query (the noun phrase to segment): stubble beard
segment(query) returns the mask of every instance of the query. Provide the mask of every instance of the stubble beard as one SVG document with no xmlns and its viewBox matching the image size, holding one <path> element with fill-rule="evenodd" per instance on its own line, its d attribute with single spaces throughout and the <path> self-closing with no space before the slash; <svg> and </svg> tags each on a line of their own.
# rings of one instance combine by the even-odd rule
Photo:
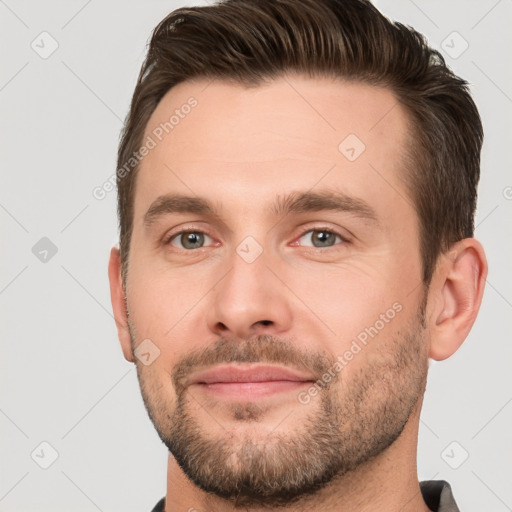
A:
<svg viewBox="0 0 512 512">
<path fill-rule="evenodd" d="M 242 341 L 222 339 L 213 346 L 178 363 L 172 373 L 177 397 L 174 408 L 167 400 L 168 388 L 157 388 L 151 382 L 151 375 L 138 363 L 137 370 L 144 403 L 158 434 L 185 474 L 197 487 L 241 507 L 274 507 L 283 506 L 313 495 L 333 481 L 356 469 L 385 451 L 398 439 L 417 403 L 424 393 L 428 366 L 424 325 L 421 320 L 405 333 L 397 332 L 391 343 L 384 344 L 387 349 L 365 366 L 359 365 L 346 380 L 343 370 L 306 405 L 296 402 L 300 417 L 290 423 L 297 428 L 284 434 L 278 427 L 255 439 L 253 426 L 264 419 L 265 413 L 256 402 L 231 404 L 232 419 L 238 424 L 252 424 L 245 434 L 242 429 L 228 431 L 218 430 L 220 434 L 212 437 L 208 424 L 198 420 L 193 411 L 198 404 L 186 388 L 180 388 L 180 378 L 198 363 L 245 362 L 280 362 L 287 365 L 299 361 L 321 376 L 335 360 L 300 352 L 293 346 L 266 335 Z M 213 425 L 215 409 L 208 409 Z M 369 344 L 363 351 L 376 349 Z M 311 409 L 304 415 L 304 407 Z M 295 410 L 289 415 L 293 421 Z M 371 343 L 380 343 L 378 337 Z"/>
</svg>

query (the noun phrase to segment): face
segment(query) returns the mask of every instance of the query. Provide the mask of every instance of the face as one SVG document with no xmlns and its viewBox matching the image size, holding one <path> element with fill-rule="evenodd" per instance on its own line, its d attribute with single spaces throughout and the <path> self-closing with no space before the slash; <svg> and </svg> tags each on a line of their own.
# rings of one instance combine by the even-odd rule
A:
<svg viewBox="0 0 512 512">
<path fill-rule="evenodd" d="M 183 471 L 198 487 L 241 504 L 281 504 L 312 493 L 386 450 L 400 435 L 424 390 L 427 367 L 427 333 L 422 326 L 421 306 L 424 296 L 417 217 L 401 178 L 404 172 L 401 161 L 407 138 L 407 117 L 390 91 L 363 84 L 292 76 L 250 89 L 220 81 L 184 82 L 168 92 L 153 114 L 145 133 L 157 143 L 143 160 L 136 182 L 133 229 L 126 292 L 132 346 L 147 355 L 136 359 L 143 398 L 156 430 Z"/>
</svg>

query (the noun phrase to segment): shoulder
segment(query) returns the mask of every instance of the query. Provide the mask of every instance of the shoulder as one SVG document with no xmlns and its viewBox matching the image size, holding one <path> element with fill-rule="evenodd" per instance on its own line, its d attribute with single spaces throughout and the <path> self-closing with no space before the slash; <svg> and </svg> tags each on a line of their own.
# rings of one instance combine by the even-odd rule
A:
<svg viewBox="0 0 512 512">
<path fill-rule="evenodd" d="M 454 499 L 450 484 L 443 480 L 431 480 L 429 481 L 424 481 L 420 482 L 420 487 L 424 501 L 433 512 L 460 512 L 460 511 Z"/>
<path fill-rule="evenodd" d="M 165 512 L 165 497 L 163 497 L 155 506 L 152 510 L 151 512 Z"/>
</svg>

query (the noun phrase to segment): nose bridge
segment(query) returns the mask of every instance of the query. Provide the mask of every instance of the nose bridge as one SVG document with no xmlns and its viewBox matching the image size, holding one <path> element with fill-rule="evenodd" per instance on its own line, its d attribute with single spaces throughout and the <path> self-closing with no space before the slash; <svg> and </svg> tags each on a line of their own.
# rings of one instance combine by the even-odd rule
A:
<svg viewBox="0 0 512 512">
<path fill-rule="evenodd" d="M 291 320 L 291 312 L 285 288 L 273 274 L 268 267 L 272 267 L 272 254 L 266 250 L 253 237 L 247 237 L 236 248 L 230 256 L 228 264 L 229 270 L 213 289 L 213 303 L 209 317 L 210 329 L 221 335 L 231 335 L 242 338 L 256 334 L 263 331 L 281 332 L 289 328 Z"/>
</svg>

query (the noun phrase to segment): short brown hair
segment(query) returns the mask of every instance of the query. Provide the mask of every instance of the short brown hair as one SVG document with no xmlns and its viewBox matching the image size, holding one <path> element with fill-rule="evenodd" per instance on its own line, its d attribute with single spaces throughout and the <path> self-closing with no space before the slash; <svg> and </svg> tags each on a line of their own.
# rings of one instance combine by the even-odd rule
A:
<svg viewBox="0 0 512 512">
<path fill-rule="evenodd" d="M 120 142 L 118 154 L 118 210 L 123 283 L 126 279 L 133 221 L 134 195 L 138 165 L 121 175 L 120 170 L 141 145 L 147 123 L 162 97 L 175 85 L 190 79 L 227 79 L 246 86 L 255 86 L 291 71 L 314 77 L 334 77 L 385 87 L 392 91 L 409 116 L 412 129 L 408 146 L 408 167 L 403 177 L 412 198 L 419 220 L 424 283 L 429 284 L 439 254 L 445 251 L 456 241 L 473 236 L 483 130 L 477 109 L 468 91 L 467 82 L 458 77 L 447 67 L 441 54 L 428 46 L 426 39 L 412 28 L 390 21 L 367 0 L 228 0 L 212 6 L 179 8 L 168 15 L 154 30 L 145 61 L 140 72 Z"/>
</svg>

